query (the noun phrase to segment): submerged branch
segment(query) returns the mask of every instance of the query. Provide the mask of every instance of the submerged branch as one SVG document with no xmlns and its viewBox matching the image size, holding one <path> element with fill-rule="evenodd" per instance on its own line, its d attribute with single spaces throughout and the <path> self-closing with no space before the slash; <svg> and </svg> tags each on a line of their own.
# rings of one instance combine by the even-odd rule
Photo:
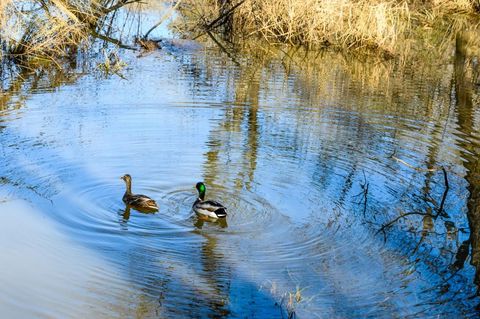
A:
<svg viewBox="0 0 480 319">
<path fill-rule="evenodd" d="M 119 40 L 105 35 L 99 33 L 94 30 L 90 30 L 92 36 L 93 36 L 100 39 L 105 41 L 116 45 L 121 48 L 126 49 L 132 50 L 136 50 L 137 49 L 133 47 L 125 44 Z"/>
<path fill-rule="evenodd" d="M 433 172 L 437 171 L 441 169 L 440 167 L 436 167 L 429 169 L 424 169 L 416 167 L 408 163 L 403 160 L 396 157 L 396 156 L 393 155 L 390 157 L 400 163 L 404 164 L 406 166 L 415 170 L 419 172 Z"/>
<path fill-rule="evenodd" d="M 390 227 L 395 223 L 401 219 L 407 217 L 405 216 L 414 215 L 426 216 L 431 214 L 419 212 L 408 212 L 398 216 L 389 222 L 383 225 L 377 232 L 377 234 L 380 232 L 382 232 L 386 229 Z"/>
<path fill-rule="evenodd" d="M 367 206 L 368 198 L 369 184 L 366 178 L 366 176 L 364 170 L 362 170 L 364 179 L 363 183 L 359 183 L 362 189 L 362 191 L 358 194 L 353 197 L 357 197 L 362 196 L 362 199 L 356 204 L 362 204 L 363 202 L 363 216 L 365 219 L 366 215 Z"/>
<path fill-rule="evenodd" d="M 210 31 L 207 31 L 206 33 L 223 52 L 231 59 L 233 63 L 234 63 L 238 66 L 240 66 L 240 64 L 228 51 L 214 36 Z"/>
</svg>

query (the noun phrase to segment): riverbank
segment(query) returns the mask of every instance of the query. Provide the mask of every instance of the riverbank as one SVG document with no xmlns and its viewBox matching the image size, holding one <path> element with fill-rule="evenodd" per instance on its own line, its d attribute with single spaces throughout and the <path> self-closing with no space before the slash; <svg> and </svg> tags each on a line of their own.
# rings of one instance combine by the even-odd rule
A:
<svg viewBox="0 0 480 319">
<path fill-rule="evenodd" d="M 223 1 L 205 0 L 195 1 L 187 0 L 174 3 L 163 2 L 159 3 L 120 0 L 112 1 L 72 1 L 58 0 L 47 2 L 34 0 L 21 5 L 11 0 L 0 3 L 0 60 L 19 62 L 24 65 L 35 63 L 53 63 L 59 67 L 76 59 L 80 54 L 93 52 L 91 44 L 97 39 L 118 48 L 131 48 L 136 47 L 132 39 L 149 35 L 138 33 L 140 29 L 150 28 L 139 17 L 146 9 L 154 15 L 158 13 L 159 25 L 172 13 L 171 6 L 177 10 L 175 21 L 170 28 L 184 38 L 197 39 L 201 41 L 209 34 L 220 34 L 229 42 L 240 46 L 251 40 L 277 45 L 303 46 L 308 49 L 329 48 L 357 53 L 404 60 L 409 56 L 414 55 L 438 61 L 455 41 L 459 32 L 471 40 L 462 42 L 466 51 L 479 53 L 480 0 L 458 0 L 454 1 L 436 0 L 424 1 L 420 4 L 413 1 L 367 1 L 363 0 L 321 1 L 289 1 L 285 0 L 273 1 L 241 0 L 237 2 L 231 0 Z M 103 58 L 101 50 L 95 50 Z"/>
</svg>

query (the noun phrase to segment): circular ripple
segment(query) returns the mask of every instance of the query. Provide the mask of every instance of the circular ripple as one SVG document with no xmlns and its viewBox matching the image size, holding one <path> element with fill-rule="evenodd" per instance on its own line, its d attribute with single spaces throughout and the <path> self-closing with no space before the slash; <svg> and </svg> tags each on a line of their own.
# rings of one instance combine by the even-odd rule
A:
<svg viewBox="0 0 480 319">
<path fill-rule="evenodd" d="M 263 231 L 288 220 L 287 218 L 283 216 L 270 204 L 262 198 L 248 191 L 237 192 L 229 189 L 216 187 L 211 198 L 220 201 L 227 209 L 227 215 L 226 220 L 219 220 L 216 222 L 210 222 L 200 223 L 192 210 L 192 206 L 196 198 L 196 194 L 192 187 L 187 188 L 185 187 L 166 193 L 160 200 L 161 206 L 166 208 L 164 213 L 183 225 L 194 225 L 198 228 L 202 228 L 207 227 L 208 230 L 232 233 L 243 233 Z"/>
</svg>

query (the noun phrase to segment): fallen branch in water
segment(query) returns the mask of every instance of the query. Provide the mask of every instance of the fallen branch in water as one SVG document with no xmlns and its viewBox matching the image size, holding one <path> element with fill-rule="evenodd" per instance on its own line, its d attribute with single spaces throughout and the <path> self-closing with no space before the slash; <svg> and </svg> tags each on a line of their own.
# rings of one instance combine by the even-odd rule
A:
<svg viewBox="0 0 480 319">
<path fill-rule="evenodd" d="M 94 30 L 90 30 L 91 35 L 104 41 L 112 43 L 123 49 L 136 50 L 136 48 L 129 46 L 125 44 L 119 40 L 105 35 L 99 33 Z"/>
<path fill-rule="evenodd" d="M 223 52 L 231 59 L 233 63 L 234 63 L 238 66 L 240 66 L 240 64 L 228 51 L 213 35 L 210 31 L 207 31 L 206 33 Z"/>
<path fill-rule="evenodd" d="M 433 217 L 431 214 L 419 212 L 408 212 L 398 216 L 389 222 L 383 225 L 377 232 L 377 234 L 382 231 L 382 232 L 386 229 L 392 226 L 394 223 L 403 218 L 410 215 L 418 215 L 425 216 L 429 215 Z"/>
<path fill-rule="evenodd" d="M 369 183 L 367 182 L 365 173 L 362 169 L 364 180 L 364 182 L 360 184 L 362 191 L 358 194 L 353 197 L 357 197 L 362 196 L 362 199 L 356 204 L 362 204 L 363 202 L 363 215 L 365 219 L 365 216 L 367 208 L 368 195 L 369 187 Z"/>
</svg>

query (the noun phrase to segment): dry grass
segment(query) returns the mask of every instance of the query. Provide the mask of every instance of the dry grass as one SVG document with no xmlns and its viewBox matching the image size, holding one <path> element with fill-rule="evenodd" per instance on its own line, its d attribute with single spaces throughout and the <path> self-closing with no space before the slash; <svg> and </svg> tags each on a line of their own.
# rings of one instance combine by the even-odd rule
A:
<svg viewBox="0 0 480 319">
<path fill-rule="evenodd" d="M 271 43 L 301 44 L 309 47 L 328 46 L 347 48 L 368 48 L 387 56 L 395 55 L 400 49 L 408 50 L 404 40 L 412 36 L 418 30 L 437 28 L 439 19 L 448 20 L 443 27 L 451 29 L 450 16 L 457 15 L 467 15 L 480 10 L 480 0 L 428 0 L 424 1 L 378 0 L 247 0 L 185 0 L 175 2 L 179 7 L 183 21 L 177 25 L 183 31 L 190 31 L 197 35 L 222 25 L 226 20 L 220 19 L 212 25 L 217 18 L 238 4 L 228 24 L 228 30 L 235 36 L 244 38 L 260 37 Z M 98 36 L 100 26 L 110 13 L 128 3 L 140 0 L 28 0 L 24 1 L 0 0 L 0 58 L 7 56 L 19 61 L 40 60 L 57 61 L 63 57 L 72 56 L 82 44 L 88 43 L 91 35 Z M 464 19 L 466 24 L 471 22 Z"/>
<path fill-rule="evenodd" d="M 49 4 L 32 2 L 27 4 L 10 1 L 4 4 L 1 9 L 3 16 L 1 20 L 2 26 L 0 33 L 0 37 L 3 41 L 5 50 L 7 54 L 17 60 L 27 60 L 33 58 L 42 60 L 47 59 L 54 60 L 69 54 L 69 51 L 73 50 L 88 38 L 88 30 L 86 17 L 93 17 L 90 7 L 81 4 L 69 3 L 65 1 L 53 0 Z"/>
<path fill-rule="evenodd" d="M 466 15 L 476 12 L 480 7 L 480 0 L 435 0 L 419 2 L 414 1 L 356 0 L 247 0 L 234 10 L 232 23 L 235 36 L 247 37 L 256 36 L 265 39 L 271 43 L 279 43 L 298 44 L 314 47 L 331 45 L 344 48 L 367 48 L 390 55 L 398 51 L 398 44 L 410 36 L 414 29 L 441 18 L 445 18 L 453 13 Z M 184 19 L 178 26 L 183 31 L 191 31 L 198 32 L 207 29 L 212 28 L 211 22 L 241 1 L 225 1 L 231 4 L 223 8 L 219 6 L 220 1 L 212 0 L 189 0 L 183 5 L 181 12 Z M 212 26 L 217 28 L 224 20 L 220 21 Z"/>
<path fill-rule="evenodd" d="M 91 35 L 99 30 L 104 18 L 113 11 L 109 9 L 122 7 L 126 0 L 57 0 L 43 1 L 39 0 L 23 1 L 0 0 L 0 37 L 2 54 L 22 63 L 34 61 L 52 61 L 58 64 L 61 58 L 74 56 L 82 45 L 88 43 Z"/>
<path fill-rule="evenodd" d="M 397 5 L 391 2 L 376 3 L 371 1 L 362 1 L 354 2 L 349 0 L 329 1 L 319 1 L 315 0 L 297 1 L 279 0 L 281 1 L 248 2 L 253 6 L 242 6 L 237 15 L 245 17 L 244 26 L 251 29 L 250 33 L 257 32 L 270 42 L 285 42 L 293 44 L 338 44 L 342 46 L 377 46 L 388 51 L 392 51 L 396 42 L 397 35 L 405 30 L 409 20 L 409 11 L 407 5 Z"/>
<path fill-rule="evenodd" d="M 440 15 L 446 14 L 450 14 L 455 12 L 468 14 L 480 9 L 480 1 L 476 0 L 431 0 L 431 8 L 430 10 L 435 12 Z"/>
</svg>

